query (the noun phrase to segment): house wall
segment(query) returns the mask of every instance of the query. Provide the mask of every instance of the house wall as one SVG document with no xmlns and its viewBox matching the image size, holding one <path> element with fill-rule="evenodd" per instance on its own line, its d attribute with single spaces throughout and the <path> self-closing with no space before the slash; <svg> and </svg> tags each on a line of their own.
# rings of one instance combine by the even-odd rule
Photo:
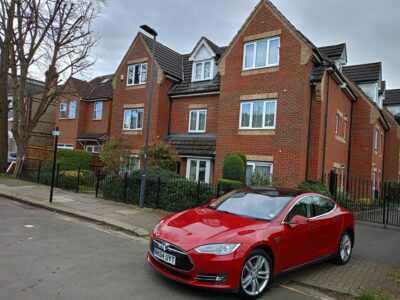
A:
<svg viewBox="0 0 400 300">
<path fill-rule="evenodd" d="M 392 128 L 386 133 L 385 137 L 384 162 L 383 180 L 386 182 L 399 182 L 400 178 L 400 127 L 396 120 L 395 120 L 393 116 L 388 110 L 384 109 L 384 113 L 388 121 Z"/>
<path fill-rule="evenodd" d="M 94 120 L 93 118 L 94 110 L 94 106 L 96 102 L 81 102 L 82 111 L 81 115 L 83 116 L 84 120 L 80 124 L 79 131 L 80 133 L 84 132 L 95 133 L 104 133 L 108 134 L 109 129 L 110 115 L 110 111 L 112 107 L 112 101 L 103 101 L 103 111 L 101 120 Z"/>
<path fill-rule="evenodd" d="M 189 127 L 189 112 L 194 109 L 207 109 L 206 126 L 206 133 L 217 133 L 218 107 L 219 96 L 215 95 L 213 96 L 190 97 L 182 98 L 176 98 L 172 100 L 171 113 L 171 134 L 178 133 L 188 133 Z"/>
<path fill-rule="evenodd" d="M 45 113 L 41 117 L 37 125 L 32 131 L 32 135 L 29 141 L 29 146 L 49 147 L 53 146 L 54 140 L 51 134 L 55 127 L 55 113 L 57 109 L 57 103 L 51 103 Z M 40 104 L 40 96 L 31 98 L 31 104 L 30 113 L 32 117 L 37 111 Z"/>
<path fill-rule="evenodd" d="M 215 172 L 215 180 L 221 178 L 224 157 L 231 152 L 238 151 L 255 158 L 273 162 L 273 181 L 281 182 L 288 186 L 295 186 L 305 180 L 307 154 L 309 107 L 311 90 L 310 85 L 310 79 L 313 65 L 308 47 L 284 25 L 268 7 L 264 3 L 249 21 L 232 47 L 224 57 L 220 65 L 221 77 L 221 92 L 218 109 L 219 113 L 217 124 L 217 150 Z M 244 48 L 245 39 L 262 33 L 279 34 L 281 39 L 280 56 L 280 67 L 268 68 L 251 71 L 242 71 Z M 277 118 L 275 130 L 239 130 L 240 106 L 241 99 L 248 99 L 257 94 L 262 98 L 277 98 Z"/>
</svg>

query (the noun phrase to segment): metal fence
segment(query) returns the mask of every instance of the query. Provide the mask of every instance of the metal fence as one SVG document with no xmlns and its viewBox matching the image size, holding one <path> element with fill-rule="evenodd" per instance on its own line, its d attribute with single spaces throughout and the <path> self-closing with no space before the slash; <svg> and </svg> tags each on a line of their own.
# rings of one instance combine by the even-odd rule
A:
<svg viewBox="0 0 400 300">
<path fill-rule="evenodd" d="M 324 182 L 329 188 L 331 194 L 339 203 L 353 212 L 356 219 L 359 220 L 387 225 L 400 226 L 400 184 L 391 182 L 384 182 L 380 183 L 372 181 L 343 176 L 333 171 L 324 178 Z"/>
</svg>

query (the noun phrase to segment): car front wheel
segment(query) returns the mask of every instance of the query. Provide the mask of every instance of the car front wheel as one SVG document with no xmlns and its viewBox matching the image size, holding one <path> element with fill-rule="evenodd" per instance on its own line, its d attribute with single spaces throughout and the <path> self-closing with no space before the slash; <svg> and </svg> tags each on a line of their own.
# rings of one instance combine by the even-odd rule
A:
<svg viewBox="0 0 400 300">
<path fill-rule="evenodd" d="M 255 249 L 249 256 L 246 260 L 241 273 L 240 287 L 240 291 L 241 295 L 248 299 L 255 299 L 261 296 L 265 292 L 267 288 L 271 278 L 272 268 L 271 259 L 269 255 L 264 251 L 260 249 Z"/>
<path fill-rule="evenodd" d="M 348 263 L 350 259 L 352 251 L 352 239 L 350 233 L 346 231 L 347 232 L 344 232 L 341 238 L 337 254 L 335 261 L 340 265 L 344 265 Z"/>
</svg>

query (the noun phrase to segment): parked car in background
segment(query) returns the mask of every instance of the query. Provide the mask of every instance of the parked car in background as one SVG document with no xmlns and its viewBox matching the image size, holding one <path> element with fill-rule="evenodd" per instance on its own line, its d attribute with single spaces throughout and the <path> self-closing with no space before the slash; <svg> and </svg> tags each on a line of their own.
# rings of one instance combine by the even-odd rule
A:
<svg viewBox="0 0 400 300">
<path fill-rule="evenodd" d="M 12 162 L 17 160 L 17 153 L 15 152 L 9 152 L 8 155 L 8 164 L 11 164 Z"/>
<path fill-rule="evenodd" d="M 215 200 L 209 205 L 170 215 L 161 220 L 155 227 L 151 236 L 150 247 L 147 258 L 155 270 L 168 278 L 194 286 L 240 292 L 245 298 L 256 299 L 265 292 L 273 277 L 279 273 L 286 272 L 303 265 L 333 258 L 340 265 L 346 264 L 350 259 L 354 242 L 354 218 L 352 213 L 333 200 L 323 195 L 293 189 L 277 188 L 247 188 L 233 191 Z"/>
</svg>

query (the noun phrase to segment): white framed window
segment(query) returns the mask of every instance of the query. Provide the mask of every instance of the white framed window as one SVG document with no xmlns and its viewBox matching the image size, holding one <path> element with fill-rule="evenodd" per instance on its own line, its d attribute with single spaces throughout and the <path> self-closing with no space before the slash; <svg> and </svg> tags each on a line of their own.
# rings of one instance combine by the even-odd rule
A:
<svg viewBox="0 0 400 300">
<path fill-rule="evenodd" d="M 279 65 L 280 53 L 280 37 L 275 37 L 273 38 L 265 39 L 249 42 L 244 44 L 244 50 L 243 69 L 246 70 L 277 66 Z"/>
<path fill-rule="evenodd" d="M 66 119 L 67 115 L 67 103 L 63 102 L 64 103 L 60 103 L 60 108 L 59 119 Z"/>
<path fill-rule="evenodd" d="M 86 151 L 92 153 L 100 153 L 102 149 L 102 146 L 94 145 L 87 145 L 86 147 Z"/>
<path fill-rule="evenodd" d="M 99 101 L 101 102 L 96 102 L 94 103 L 93 120 L 101 120 L 102 118 L 103 106 L 103 102 Z"/>
<path fill-rule="evenodd" d="M 347 129 L 347 121 L 344 121 L 343 137 L 345 139 L 346 139 Z"/>
<path fill-rule="evenodd" d="M 339 131 L 339 119 L 340 121 L 339 116 L 339 115 L 340 114 L 336 113 L 335 118 L 335 134 L 338 135 Z"/>
<path fill-rule="evenodd" d="M 75 101 L 71 101 L 69 104 L 69 109 L 68 118 L 71 119 L 75 119 L 76 117 L 76 110 L 77 102 Z"/>
<path fill-rule="evenodd" d="M 247 162 L 246 171 L 246 184 L 249 185 L 254 185 L 261 184 L 264 182 L 269 182 L 269 184 L 272 180 L 273 168 L 273 164 L 269 162 L 263 162 L 249 161 Z"/>
<path fill-rule="evenodd" d="M 205 183 L 209 183 L 210 181 L 210 168 L 211 162 L 210 160 L 202 159 L 195 159 L 189 158 L 188 160 L 187 158 L 186 178 L 193 181 L 199 181 Z"/>
<path fill-rule="evenodd" d="M 241 103 L 240 116 L 240 120 L 239 129 L 275 129 L 276 125 L 277 101 L 275 100 L 257 100 L 259 101 L 243 102 Z"/>
<path fill-rule="evenodd" d="M 128 65 L 127 76 L 127 86 L 144 84 L 146 83 L 147 75 L 147 63 L 142 63 L 140 64 Z"/>
<path fill-rule="evenodd" d="M 374 150 L 377 151 L 378 151 L 379 143 L 379 129 L 377 128 L 375 128 L 374 141 Z"/>
<path fill-rule="evenodd" d="M 72 150 L 74 149 L 74 145 L 72 144 L 57 144 L 57 148 L 59 149 L 63 149 Z"/>
<path fill-rule="evenodd" d="M 143 128 L 143 121 L 144 109 L 128 109 L 124 111 L 124 115 L 123 130 L 142 130 Z"/>
<path fill-rule="evenodd" d="M 207 110 L 190 110 L 189 115 L 189 132 L 205 132 L 206 130 L 206 122 Z"/>
<path fill-rule="evenodd" d="M 194 62 L 193 64 L 193 68 L 192 81 L 198 81 L 211 80 L 214 71 L 213 68 L 213 60 L 204 60 L 206 61 Z"/>
<path fill-rule="evenodd" d="M 140 170 L 141 162 L 141 161 L 138 155 L 136 154 L 131 154 L 130 158 L 128 163 L 122 165 L 120 169 L 120 173 L 121 175 L 126 173 L 130 175 L 131 174 L 136 171 Z"/>
</svg>

